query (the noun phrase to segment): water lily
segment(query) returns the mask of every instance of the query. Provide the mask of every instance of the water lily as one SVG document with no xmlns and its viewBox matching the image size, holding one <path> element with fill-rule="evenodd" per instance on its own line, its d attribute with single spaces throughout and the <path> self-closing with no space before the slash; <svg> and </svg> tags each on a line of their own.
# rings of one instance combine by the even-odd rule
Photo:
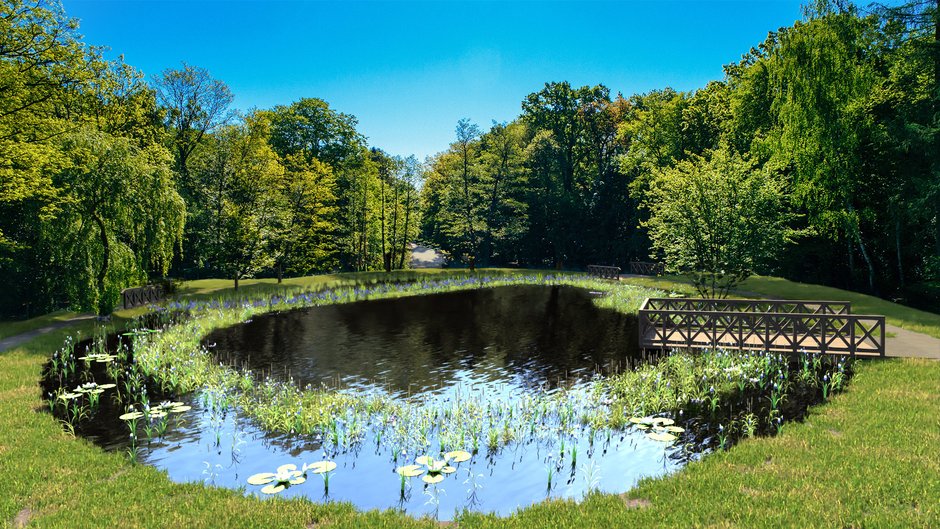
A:
<svg viewBox="0 0 940 529">
<path fill-rule="evenodd" d="M 298 485 L 303 483 L 307 480 L 302 471 L 298 471 L 296 465 L 292 464 L 285 464 L 277 468 L 276 472 L 259 473 L 251 476 L 246 480 L 248 484 L 257 486 L 264 485 L 260 492 L 266 494 L 277 494 L 292 485 Z"/>
<path fill-rule="evenodd" d="M 422 481 L 429 484 L 435 484 L 443 481 L 445 474 L 450 474 L 456 472 L 456 468 L 449 465 L 450 459 L 447 454 L 442 460 L 437 460 L 430 456 L 424 455 L 415 459 L 416 466 L 423 466 L 426 474 L 422 476 Z M 470 455 L 466 452 L 459 451 L 448 454 L 458 455 L 462 461 L 466 461 L 470 457 L 463 458 Z"/>
</svg>

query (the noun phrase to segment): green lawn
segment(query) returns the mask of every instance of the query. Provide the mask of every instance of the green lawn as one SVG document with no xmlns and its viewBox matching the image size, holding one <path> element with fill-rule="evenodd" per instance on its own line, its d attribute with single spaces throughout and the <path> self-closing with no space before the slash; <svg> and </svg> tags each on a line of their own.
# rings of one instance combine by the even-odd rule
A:
<svg viewBox="0 0 940 529">
<path fill-rule="evenodd" d="M 713 454 L 670 477 L 645 481 L 625 496 L 594 494 L 581 503 L 556 501 L 530 507 L 509 518 L 467 514 L 457 517 L 459 527 L 562 527 L 576 529 L 596 527 L 934 527 L 940 526 L 940 404 L 940 362 L 909 360 L 862 361 L 847 391 L 813 409 L 804 423 L 786 425 L 778 437 L 746 440 L 725 453 Z M 262 501 L 231 490 L 171 482 L 164 473 L 145 465 L 131 465 L 122 455 L 106 453 L 86 441 L 70 437 L 43 408 L 37 383 L 42 362 L 61 343 L 66 331 L 58 331 L 0 356 L 0 499 L 0 524 L 12 524 L 18 517 L 40 527 L 438 527 L 432 520 L 417 520 L 392 512 L 358 512 L 348 505 L 321 505 L 302 500 L 273 499 Z M 849 299 L 847 292 L 802 291 L 799 297 Z M 74 328 L 90 334 L 94 322 L 83 322 Z"/>
<path fill-rule="evenodd" d="M 23 333 L 80 315 L 79 313 L 63 310 L 25 320 L 13 321 L 0 321 L 0 339 Z"/>
<path fill-rule="evenodd" d="M 811 299 L 837 301 L 848 301 L 852 303 L 852 312 L 857 314 L 874 315 L 885 315 L 887 323 L 913 331 L 919 332 L 940 338 L 940 315 L 908 307 L 869 295 L 823 286 L 796 282 L 774 277 L 754 276 L 741 283 L 739 290 L 755 292 L 767 297 L 789 299 Z"/>
</svg>

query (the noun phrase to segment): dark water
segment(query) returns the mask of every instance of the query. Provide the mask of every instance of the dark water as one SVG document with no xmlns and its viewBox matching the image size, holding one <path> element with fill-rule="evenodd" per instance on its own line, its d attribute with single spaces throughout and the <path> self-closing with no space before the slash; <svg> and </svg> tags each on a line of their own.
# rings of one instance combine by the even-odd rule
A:
<svg viewBox="0 0 940 529">
<path fill-rule="evenodd" d="M 472 384 L 506 380 L 523 387 L 553 387 L 559 382 L 583 379 L 598 371 L 607 372 L 632 364 L 637 356 L 636 317 L 596 307 L 590 291 L 566 286 L 510 286 L 422 296 L 351 303 L 263 315 L 246 323 L 214 332 L 205 339 L 221 359 L 260 372 L 292 377 L 297 384 L 339 383 L 343 387 L 378 386 L 400 395 L 444 389 L 458 381 Z"/>
<path fill-rule="evenodd" d="M 562 381 L 574 388 L 569 399 L 577 413 L 588 413 L 600 405 L 576 390 L 596 372 L 622 368 L 636 362 L 635 318 L 595 307 L 592 293 L 571 287 L 514 286 L 319 307 L 256 317 L 252 321 L 213 333 L 207 338 L 220 358 L 260 371 L 288 374 L 299 384 L 337 383 L 353 390 L 381 391 L 439 406 L 459 394 L 472 399 L 512 402 L 549 392 Z M 319 436 L 265 433 L 235 408 L 214 409 L 210 391 L 179 398 L 194 408 L 173 420 L 165 434 L 140 442 L 139 460 L 166 471 L 173 481 L 197 481 L 259 493 L 244 481 L 252 474 L 271 471 L 285 463 L 300 465 L 328 458 L 339 465 L 330 478 L 328 494 L 319 476 L 311 475 L 306 483 L 288 488 L 278 496 L 304 496 L 314 501 L 348 501 L 362 509 L 400 509 L 415 515 L 431 514 L 445 521 L 464 508 L 504 515 L 547 498 L 581 498 L 591 488 L 614 493 L 629 490 L 642 478 L 667 474 L 681 467 L 691 456 L 677 447 L 653 441 L 635 429 L 589 432 L 584 425 L 560 436 L 550 431 L 520 438 L 494 452 L 484 447 L 437 486 L 428 486 L 412 478 L 403 497 L 396 466 L 412 462 L 421 453 L 411 449 L 396 460 L 376 422 L 370 423 L 363 440 L 353 449 L 335 452 Z M 78 431 L 111 450 L 128 449 L 128 431 L 115 412 L 101 414 Z M 437 440 L 422 453 L 437 453 Z M 579 454 L 576 464 L 571 450 Z"/>
</svg>

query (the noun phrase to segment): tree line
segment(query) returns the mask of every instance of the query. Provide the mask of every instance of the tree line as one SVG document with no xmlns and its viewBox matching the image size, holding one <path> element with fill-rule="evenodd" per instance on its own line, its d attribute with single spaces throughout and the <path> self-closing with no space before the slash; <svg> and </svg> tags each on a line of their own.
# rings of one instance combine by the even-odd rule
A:
<svg viewBox="0 0 940 529">
<path fill-rule="evenodd" d="M 756 271 L 899 297 L 940 282 L 940 32 L 937 0 L 917 0 L 895 7 L 860 8 L 838 1 L 808 5 L 804 19 L 774 32 L 725 71 L 724 77 L 690 93 L 665 88 L 625 97 L 602 85 L 578 87 L 554 81 L 523 99 L 518 119 L 484 128 L 461 119 L 450 148 L 426 160 L 392 156 L 367 143 L 355 118 L 312 96 L 272 108 L 236 112 L 230 88 L 202 68 L 185 64 L 150 77 L 84 42 L 60 5 L 44 0 L 3 0 L 0 4 L 0 272 L 8 284 L 0 293 L 1 316 L 25 316 L 68 306 L 108 313 L 118 301 L 120 289 L 168 277 L 241 279 L 261 275 L 276 277 L 340 270 L 388 270 L 407 267 L 408 243 L 420 240 L 449 252 L 454 265 L 577 268 L 589 263 L 626 266 L 632 260 L 663 260 L 672 270 L 727 284 Z"/>
<path fill-rule="evenodd" d="M 690 274 L 712 295 L 725 291 L 750 273 L 760 272 L 865 291 L 888 297 L 915 297 L 919 289 L 940 288 L 940 23 L 937 0 L 918 0 L 898 6 L 860 8 L 845 2 L 817 2 L 807 6 L 802 20 L 773 32 L 738 61 L 725 67 L 724 77 L 690 93 L 666 88 L 626 97 L 602 85 L 575 87 L 566 82 L 549 83 L 523 100 L 521 116 L 509 123 L 495 123 L 486 132 L 466 120 L 458 124 L 454 144 L 431 160 L 422 194 L 422 236 L 468 263 L 575 268 L 591 263 L 627 266 L 631 260 L 662 260 L 670 270 Z"/>
</svg>

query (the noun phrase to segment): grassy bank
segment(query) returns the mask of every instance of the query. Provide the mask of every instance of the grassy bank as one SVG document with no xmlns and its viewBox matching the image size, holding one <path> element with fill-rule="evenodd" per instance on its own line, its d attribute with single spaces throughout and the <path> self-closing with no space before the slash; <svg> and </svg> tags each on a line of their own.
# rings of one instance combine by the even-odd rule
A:
<svg viewBox="0 0 940 529">
<path fill-rule="evenodd" d="M 860 363 L 848 391 L 813 409 L 804 423 L 786 424 L 778 437 L 747 439 L 729 451 L 711 455 L 672 476 L 644 482 L 625 496 L 593 494 L 581 503 L 556 501 L 528 508 L 507 519 L 468 513 L 457 518 L 459 527 L 715 527 L 940 527 L 940 461 L 935 454 L 940 438 L 940 361 L 888 360 Z M 165 474 L 150 467 L 130 464 L 124 456 L 104 452 L 83 439 L 72 439 L 44 409 L 37 383 L 43 361 L 60 345 L 66 331 L 58 331 L 0 356 L 0 476 L 0 524 L 12 525 L 18 519 L 39 527 L 306 527 L 437 527 L 436 521 L 413 519 L 393 512 L 357 512 L 349 506 L 277 498 L 264 502 L 231 490 L 170 482 Z M 831 298 L 830 293 L 803 292 L 802 298 Z M 89 336 L 94 324 L 85 321 L 76 327 Z"/>
<path fill-rule="evenodd" d="M 912 308 L 873 296 L 819 285 L 801 283 L 775 277 L 761 276 L 754 276 L 744 281 L 739 287 L 740 290 L 758 293 L 765 297 L 788 299 L 810 299 L 852 302 L 852 313 L 870 315 L 885 315 L 887 323 L 913 331 L 940 338 L 940 315 Z"/>
</svg>

